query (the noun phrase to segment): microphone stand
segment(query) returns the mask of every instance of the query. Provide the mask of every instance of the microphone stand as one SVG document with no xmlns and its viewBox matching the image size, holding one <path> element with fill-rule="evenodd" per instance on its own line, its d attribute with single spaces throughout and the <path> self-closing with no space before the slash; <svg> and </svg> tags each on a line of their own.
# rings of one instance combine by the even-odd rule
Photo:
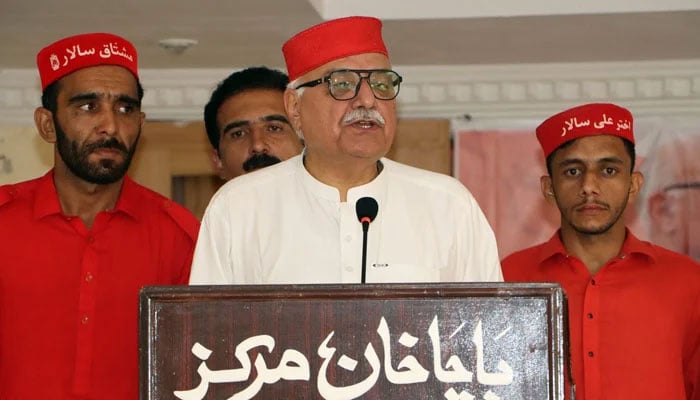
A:
<svg viewBox="0 0 700 400">
<path fill-rule="evenodd" d="M 361 279 L 361 283 L 364 284 L 366 283 L 366 269 L 367 247 L 367 239 L 369 224 L 368 218 L 363 218 L 362 224 L 363 236 L 362 260 Z"/>
</svg>

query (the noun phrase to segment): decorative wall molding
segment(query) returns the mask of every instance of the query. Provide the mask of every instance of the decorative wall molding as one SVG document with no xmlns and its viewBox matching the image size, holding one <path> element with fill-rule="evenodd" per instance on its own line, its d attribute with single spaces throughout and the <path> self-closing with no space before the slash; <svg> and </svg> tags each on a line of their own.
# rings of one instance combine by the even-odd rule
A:
<svg viewBox="0 0 700 400">
<path fill-rule="evenodd" d="M 467 115 L 474 119 L 540 118 L 569 106 L 585 102 L 610 101 L 618 103 L 631 109 L 635 115 L 700 115 L 700 59 L 693 60 L 599 63 L 499 65 L 439 66 L 394 66 L 405 77 L 398 100 L 400 117 L 451 118 Z M 220 69 L 180 70 L 176 69 L 150 70 L 141 70 L 141 79 L 146 90 L 144 109 L 150 120 L 167 120 L 182 121 L 201 120 L 203 107 L 213 87 L 232 70 Z M 32 69 L 0 69 L 0 124 L 32 124 L 34 108 L 39 104 L 40 87 L 36 71 Z"/>
</svg>

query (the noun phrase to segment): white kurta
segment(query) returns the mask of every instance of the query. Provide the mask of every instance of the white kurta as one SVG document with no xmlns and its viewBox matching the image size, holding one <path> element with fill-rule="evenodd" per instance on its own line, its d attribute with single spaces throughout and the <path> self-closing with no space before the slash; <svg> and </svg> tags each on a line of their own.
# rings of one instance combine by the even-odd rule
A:
<svg viewBox="0 0 700 400">
<path fill-rule="evenodd" d="M 361 282 L 362 256 L 362 227 L 356 215 L 355 202 L 368 195 L 378 202 L 379 211 L 368 232 L 366 279 L 367 283 L 503 281 L 494 234 L 474 198 L 462 184 L 453 178 L 382 159 L 383 170 L 371 183 L 348 190 L 347 202 L 341 202 L 337 189 L 322 183 L 311 176 L 303 166 L 302 155 L 230 181 L 215 194 L 206 210 L 196 246 L 190 280 L 190 284 L 292 284 L 315 283 L 357 283 Z"/>
</svg>

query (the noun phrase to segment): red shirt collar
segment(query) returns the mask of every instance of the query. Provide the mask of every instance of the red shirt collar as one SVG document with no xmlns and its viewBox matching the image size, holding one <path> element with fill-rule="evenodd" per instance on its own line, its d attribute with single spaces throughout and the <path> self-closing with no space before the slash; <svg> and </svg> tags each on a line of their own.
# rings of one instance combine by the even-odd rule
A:
<svg viewBox="0 0 700 400">
<path fill-rule="evenodd" d="M 37 180 L 36 195 L 34 199 L 34 215 L 35 219 L 40 219 L 47 216 L 56 214 L 63 215 L 54 182 L 54 171 L 53 169 Z M 126 175 L 123 180 L 121 192 L 118 200 L 114 208 L 114 212 L 122 212 L 134 219 L 139 220 L 138 195 L 138 185 L 130 178 Z"/>
<path fill-rule="evenodd" d="M 657 254 L 656 250 L 652 244 L 646 241 L 641 241 L 626 227 L 626 238 L 622 246 L 620 254 L 630 255 L 637 254 L 649 258 L 652 263 L 655 263 L 657 259 Z M 537 259 L 540 264 L 553 257 L 566 257 L 568 254 L 560 238 L 560 230 L 557 230 L 551 238 L 542 245 Z"/>
</svg>

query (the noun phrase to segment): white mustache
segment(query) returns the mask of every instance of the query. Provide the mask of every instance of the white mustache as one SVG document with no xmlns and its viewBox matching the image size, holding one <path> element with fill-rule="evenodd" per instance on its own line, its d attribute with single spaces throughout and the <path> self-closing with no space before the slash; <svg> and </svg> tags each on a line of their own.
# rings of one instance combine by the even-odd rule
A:
<svg viewBox="0 0 700 400">
<path fill-rule="evenodd" d="M 360 108 L 349 111 L 343 118 L 342 123 L 345 125 L 349 125 L 359 121 L 372 121 L 381 126 L 385 126 L 385 121 L 381 114 L 375 109 Z"/>
</svg>

